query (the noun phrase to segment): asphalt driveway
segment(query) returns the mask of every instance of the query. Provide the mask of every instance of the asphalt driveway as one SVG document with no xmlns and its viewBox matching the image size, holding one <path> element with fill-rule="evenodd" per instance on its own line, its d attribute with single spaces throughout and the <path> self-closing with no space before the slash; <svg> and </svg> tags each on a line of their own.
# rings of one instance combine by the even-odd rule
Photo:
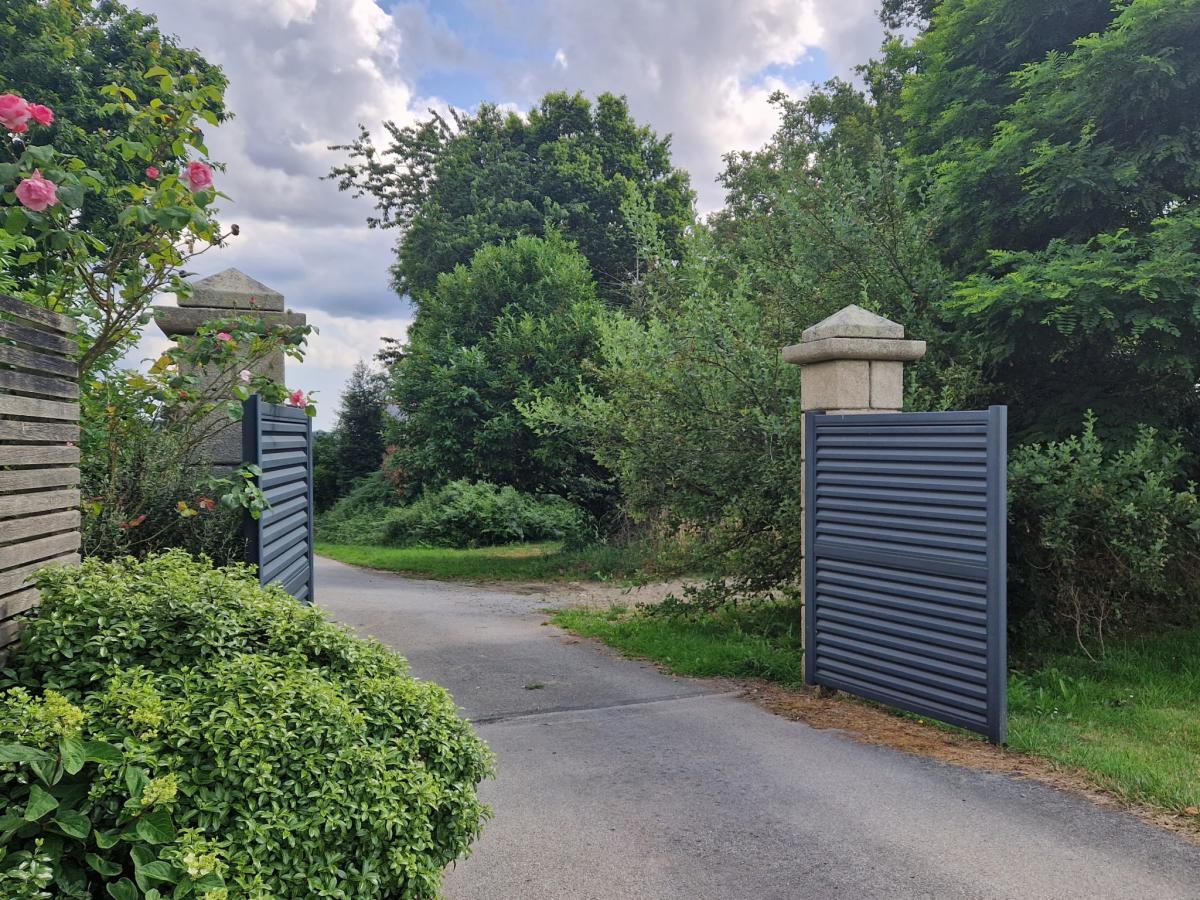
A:
<svg viewBox="0 0 1200 900">
<path fill-rule="evenodd" d="M 471 586 L 410 579 L 318 559 L 316 597 L 334 617 L 393 646 L 407 656 L 415 674 L 446 686 L 498 756 L 499 776 L 483 788 L 496 813 L 471 857 L 447 875 L 447 897 L 477 900 L 541 900 L 545 898 L 675 898 L 691 900 L 773 900 L 777 898 L 1200 898 L 1200 850 L 1166 832 L 1042 785 L 939 763 L 871 746 L 770 714 L 717 683 L 672 677 L 544 624 L 543 598 Z"/>
</svg>

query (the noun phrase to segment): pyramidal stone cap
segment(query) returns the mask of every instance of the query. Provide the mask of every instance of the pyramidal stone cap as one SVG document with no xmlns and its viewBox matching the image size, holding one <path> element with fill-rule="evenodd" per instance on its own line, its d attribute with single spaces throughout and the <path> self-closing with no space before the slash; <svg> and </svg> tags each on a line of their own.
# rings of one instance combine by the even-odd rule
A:
<svg viewBox="0 0 1200 900">
<path fill-rule="evenodd" d="M 802 365 L 841 359 L 851 360 L 912 361 L 923 356 L 926 349 L 925 341 L 904 340 L 904 327 L 856 305 L 850 305 L 802 332 L 801 343 L 783 348 L 782 357 L 785 362 Z"/>
<path fill-rule="evenodd" d="M 235 268 L 230 268 L 192 283 L 192 290 L 189 296 L 179 296 L 178 301 L 179 307 L 238 310 L 255 310 L 281 313 L 284 309 L 284 296 L 280 293 Z"/>
<path fill-rule="evenodd" d="M 809 342 L 829 338 L 879 338 L 900 339 L 904 338 L 904 326 L 855 305 L 849 305 L 818 323 L 802 331 L 802 342 Z"/>
</svg>

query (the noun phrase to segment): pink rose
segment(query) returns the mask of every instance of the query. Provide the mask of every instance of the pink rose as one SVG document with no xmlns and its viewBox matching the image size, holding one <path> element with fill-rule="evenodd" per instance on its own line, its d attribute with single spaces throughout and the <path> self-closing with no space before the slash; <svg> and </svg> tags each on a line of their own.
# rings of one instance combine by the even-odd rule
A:
<svg viewBox="0 0 1200 900">
<path fill-rule="evenodd" d="M 12 128 L 11 131 L 14 134 L 19 134 L 24 133 L 28 131 L 28 123 L 22 123 Z"/>
<path fill-rule="evenodd" d="M 216 336 L 217 340 L 221 341 L 226 342 L 232 341 L 232 336 L 227 332 L 221 331 Z"/>
<path fill-rule="evenodd" d="M 31 104 L 29 106 L 30 117 L 38 124 L 44 126 L 50 126 L 54 121 L 54 113 L 49 107 L 39 104 Z"/>
<path fill-rule="evenodd" d="M 22 98 L 13 94 L 2 94 L 0 98 L 0 124 L 9 130 L 15 132 L 28 129 L 21 127 L 27 122 L 31 115 L 30 105 Z"/>
<path fill-rule="evenodd" d="M 303 408 L 307 406 L 307 400 L 303 391 L 298 389 L 291 394 L 289 398 L 289 401 L 292 406 Z"/>
<path fill-rule="evenodd" d="M 46 179 L 41 175 L 40 170 L 34 170 L 33 174 L 19 183 L 15 190 L 17 198 L 24 206 L 36 212 L 41 212 L 59 202 L 56 194 L 57 186 L 54 182 Z"/>
<path fill-rule="evenodd" d="M 252 379 L 252 373 L 247 369 L 243 369 L 239 374 L 239 379 L 244 383 L 248 384 Z"/>
<path fill-rule="evenodd" d="M 157 180 L 160 176 L 160 170 L 154 166 L 148 166 L 145 171 L 145 175 L 152 180 Z"/>
<path fill-rule="evenodd" d="M 212 177 L 213 172 L 210 166 L 202 162 L 194 161 L 187 164 L 184 175 L 184 179 L 191 192 L 198 192 L 212 187 L 213 183 Z"/>
</svg>

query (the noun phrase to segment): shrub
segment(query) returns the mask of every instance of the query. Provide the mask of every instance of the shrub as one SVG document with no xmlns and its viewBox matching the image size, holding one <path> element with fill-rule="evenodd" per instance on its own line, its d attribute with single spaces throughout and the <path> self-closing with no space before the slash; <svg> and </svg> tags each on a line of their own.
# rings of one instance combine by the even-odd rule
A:
<svg viewBox="0 0 1200 900">
<path fill-rule="evenodd" d="M 345 544 L 383 544 L 385 540 L 384 526 L 386 519 L 400 501 L 395 489 L 384 472 L 380 471 L 360 479 L 348 493 L 340 499 L 327 511 L 319 515 L 316 524 L 318 538 L 323 541 Z"/>
<path fill-rule="evenodd" d="M 219 565 L 240 562 L 246 557 L 241 509 L 217 504 L 205 465 L 189 465 L 172 433 L 147 429 L 135 439 L 127 442 L 117 451 L 119 465 L 109 467 L 103 457 L 94 465 L 88 460 L 82 468 L 84 513 L 81 524 L 83 554 L 108 559 L 132 555 L 137 556 L 172 547 L 206 555 Z M 182 515 L 180 502 L 187 504 Z"/>
<path fill-rule="evenodd" d="M 1060 442 L 1025 446 L 1013 452 L 1009 468 L 1009 562 L 1010 600 L 1016 617 L 1029 616 L 1054 625 L 1068 624 L 1081 645 L 1093 638 L 1102 649 L 1105 634 L 1117 627 L 1159 623 L 1165 618 L 1195 612 L 1185 606 L 1200 587 L 1200 508 L 1193 483 L 1184 483 L 1180 475 L 1181 449 L 1149 428 L 1142 430 L 1133 446 L 1112 452 L 1096 434 L 1094 418 L 1089 412 L 1081 434 Z"/>
<path fill-rule="evenodd" d="M 376 642 L 361 640 L 275 587 L 261 588 L 246 567 L 217 568 L 174 550 L 139 562 L 87 560 L 81 568 L 48 570 L 39 575 L 43 606 L 25 630 L 11 663 L 15 687 L 42 692 L 43 703 L 62 697 L 81 711 L 83 737 L 115 748 L 121 755 L 82 772 L 93 779 L 73 823 L 89 847 L 128 832 L 128 816 L 146 805 L 146 792 L 171 793 L 171 828 L 150 842 L 163 865 L 144 871 L 154 859 L 119 841 L 107 852 L 105 868 L 84 868 L 91 885 L 106 884 L 114 897 L 149 897 L 159 875 L 167 885 L 198 866 L 219 876 L 232 897 L 434 897 L 445 866 L 466 852 L 487 814 L 475 790 L 490 770 L 490 756 L 441 687 L 410 678 L 404 660 Z M 63 864 L 83 854 L 48 841 L 39 848 L 32 828 L 22 825 L 0 848 L 20 865 Z M 7 806 L 13 809 L 28 777 L 3 781 Z M 112 892 L 123 877 L 133 893 Z"/>
<path fill-rule="evenodd" d="M 454 481 L 435 491 L 428 491 L 412 504 L 390 511 L 385 524 L 385 541 L 393 545 L 420 543 L 442 546 L 463 547 L 488 546 L 525 541 L 560 540 L 572 546 L 579 546 L 595 534 L 594 524 L 587 514 L 563 498 L 552 495 L 535 495 L 523 493 L 510 486 L 499 486 L 486 482 Z"/>
<path fill-rule="evenodd" d="M 83 711 L 52 690 L 37 698 L 18 686 L 0 694 L 0 786 L 7 811 L 0 818 L 0 889 L 4 898 L 89 897 L 97 882 L 107 884 L 110 897 L 137 898 L 167 891 L 177 898 L 217 898 L 225 886 L 218 849 L 195 832 L 177 832 L 171 811 L 179 790 L 175 774 L 150 779 L 146 769 L 109 742 L 93 739 L 91 725 Z"/>
<path fill-rule="evenodd" d="M 529 541 L 558 540 L 570 546 L 580 546 L 596 536 L 596 523 L 587 513 L 560 496 L 525 494 L 510 486 L 500 486 L 485 482 L 455 481 L 426 493 L 406 506 L 389 505 L 392 488 L 381 472 L 365 479 L 317 523 L 319 539 L 335 543 L 389 545 L 396 546 L 418 544 L 453 547 L 477 547 Z"/>
</svg>

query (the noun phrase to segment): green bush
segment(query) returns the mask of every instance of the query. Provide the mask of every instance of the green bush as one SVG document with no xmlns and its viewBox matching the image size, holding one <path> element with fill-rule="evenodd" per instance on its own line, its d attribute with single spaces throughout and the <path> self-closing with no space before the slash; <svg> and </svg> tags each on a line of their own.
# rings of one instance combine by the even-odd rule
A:
<svg viewBox="0 0 1200 900">
<path fill-rule="evenodd" d="M 455 481 L 425 493 L 409 505 L 394 506 L 394 493 L 381 472 L 364 479 L 318 521 L 318 538 L 326 543 L 403 546 L 416 544 L 468 548 L 520 542 L 554 540 L 578 547 L 596 536 L 595 522 L 587 513 L 560 496 L 525 494 L 510 486 L 499 486 L 486 482 Z"/>
<path fill-rule="evenodd" d="M 1132 447 L 1111 451 L 1096 434 L 1094 416 L 1087 415 L 1082 434 L 1057 443 L 1028 445 L 1013 451 L 1009 468 L 1009 596 L 1015 619 L 1031 617 L 1053 626 L 1068 625 L 1081 645 L 1094 640 L 1102 649 L 1104 636 L 1118 628 L 1151 625 L 1196 613 L 1195 599 L 1200 588 L 1200 509 L 1194 485 L 1180 478 L 1182 450 L 1150 429 L 1143 429 Z"/>
<path fill-rule="evenodd" d="M 266 897 L 423 898 L 436 896 L 444 867 L 467 852 L 488 813 L 477 797 L 477 784 L 490 773 L 490 755 L 441 687 L 410 678 L 405 661 L 381 645 L 355 637 L 275 587 L 261 588 L 245 567 L 219 569 L 176 551 L 137 560 L 87 561 L 78 569 L 47 570 L 38 577 L 43 600 L 11 660 L 11 685 L 55 703 L 60 696 L 78 708 L 79 740 L 117 749 L 80 774 L 91 782 L 43 788 L 79 813 L 69 823 L 81 837 L 58 835 L 52 811 L 33 816 L 26 810 L 16 831 L 0 830 L 0 870 L 54 865 L 60 888 L 67 869 L 90 880 L 81 896 L 94 896 L 103 882 L 114 897 L 153 898 L 168 885 L 209 874 L 228 887 L 198 896 Z M 0 766 L 6 808 L 22 810 L 31 784 L 30 765 L 9 752 Z M 141 834 L 135 820 L 144 807 L 160 808 L 161 832 Z M 53 755 L 60 733 L 22 738 L 18 743 Z M 96 867 L 86 854 L 111 842 Z M 138 850 L 125 833 L 145 838 L 151 847 Z"/>
<path fill-rule="evenodd" d="M 400 501 L 394 487 L 382 470 L 360 479 L 351 490 L 317 518 L 316 531 L 320 540 L 340 544 L 370 544 L 379 545 L 385 542 L 385 521 Z"/>
<path fill-rule="evenodd" d="M 106 460 L 89 457 L 85 447 L 81 486 L 83 494 L 82 547 L 84 555 L 112 559 L 129 555 L 140 556 L 170 548 L 181 548 L 193 554 L 206 554 L 218 564 L 242 562 L 245 552 L 241 510 L 219 505 L 208 482 L 208 470 L 201 464 L 189 465 L 170 432 L 148 429 L 123 445 L 117 465 L 106 468 Z M 180 502 L 187 504 L 181 511 Z"/>
<path fill-rule="evenodd" d="M 389 545 L 420 544 L 457 547 L 477 547 L 529 541 L 560 540 L 571 546 L 579 546 L 595 534 L 594 524 L 587 514 L 563 498 L 552 495 L 534 495 L 523 493 L 510 486 L 499 486 L 486 482 L 454 481 L 435 491 L 426 492 L 412 504 L 390 511 L 385 524 L 385 540 Z"/>
<path fill-rule="evenodd" d="M 0 796 L 4 796 L 6 812 L 0 816 L 0 895 L 9 900 L 57 896 L 91 897 L 92 888 L 107 884 L 109 896 L 119 898 L 158 897 L 164 891 L 177 898 L 218 898 L 225 887 L 218 850 L 196 831 L 177 832 L 172 811 L 178 796 L 178 778 L 172 773 L 152 779 L 141 762 L 110 743 L 95 739 L 85 713 L 57 692 L 48 689 L 40 699 L 19 686 L 0 693 Z"/>
</svg>

